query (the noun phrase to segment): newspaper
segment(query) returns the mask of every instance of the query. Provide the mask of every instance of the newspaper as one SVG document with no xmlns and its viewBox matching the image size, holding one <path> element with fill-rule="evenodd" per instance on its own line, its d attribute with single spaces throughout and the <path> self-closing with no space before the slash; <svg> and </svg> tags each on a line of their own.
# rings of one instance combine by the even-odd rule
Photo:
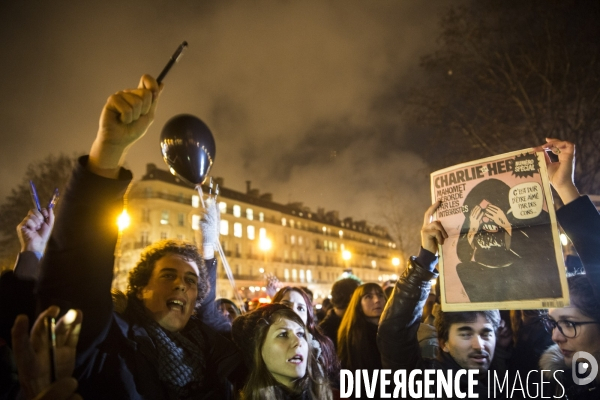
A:
<svg viewBox="0 0 600 400">
<path fill-rule="evenodd" d="M 565 267 L 543 150 L 526 149 L 458 165 L 431 173 L 432 199 L 443 201 L 433 217 L 442 223 L 449 236 L 439 251 L 440 286 L 441 302 L 443 311 L 459 311 L 497 309 L 533 309 L 562 307 L 568 305 L 569 301 Z"/>
</svg>

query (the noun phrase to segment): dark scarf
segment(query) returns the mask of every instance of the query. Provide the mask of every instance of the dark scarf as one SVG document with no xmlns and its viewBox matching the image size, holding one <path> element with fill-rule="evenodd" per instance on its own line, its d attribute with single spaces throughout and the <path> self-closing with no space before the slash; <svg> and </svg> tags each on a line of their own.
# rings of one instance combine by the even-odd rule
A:
<svg viewBox="0 0 600 400">
<path fill-rule="evenodd" d="M 197 318 L 192 316 L 183 330 L 175 333 L 163 329 L 147 312 L 141 301 L 130 297 L 128 303 L 127 311 L 145 330 L 156 348 L 154 358 L 160 381 L 164 383 L 175 396 L 180 399 L 191 398 L 198 396 L 198 392 L 204 385 L 205 358 L 204 353 L 206 343 Z M 143 347 L 143 337 L 135 335 L 134 340 Z"/>
</svg>

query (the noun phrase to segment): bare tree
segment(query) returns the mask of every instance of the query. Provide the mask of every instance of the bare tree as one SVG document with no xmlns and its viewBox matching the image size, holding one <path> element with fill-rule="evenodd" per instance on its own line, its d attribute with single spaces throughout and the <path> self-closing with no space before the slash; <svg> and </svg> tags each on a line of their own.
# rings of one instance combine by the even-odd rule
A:
<svg viewBox="0 0 600 400">
<path fill-rule="evenodd" d="M 506 0 L 494 2 L 474 0 L 462 7 L 453 8 L 441 19 L 442 33 L 438 51 L 421 59 L 426 76 L 425 83 L 414 89 L 405 105 L 405 110 L 412 120 L 427 124 L 435 133 L 432 137 L 438 156 L 430 159 L 436 168 L 518 149 L 532 147 L 544 143 L 545 137 L 555 137 L 574 142 L 578 148 L 576 172 L 579 188 L 586 193 L 600 193 L 600 171 L 597 167 L 600 159 L 600 23 L 600 2 L 569 0 L 538 0 L 526 1 Z"/>
</svg>

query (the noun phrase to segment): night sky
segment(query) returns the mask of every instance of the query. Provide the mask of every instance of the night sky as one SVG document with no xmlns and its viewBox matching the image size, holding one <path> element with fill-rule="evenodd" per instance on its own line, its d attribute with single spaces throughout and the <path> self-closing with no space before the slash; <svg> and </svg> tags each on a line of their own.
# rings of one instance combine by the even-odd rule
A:
<svg viewBox="0 0 600 400">
<path fill-rule="evenodd" d="M 429 203 L 427 156 L 424 138 L 427 133 L 403 123 L 400 102 L 407 90 L 420 79 L 419 57 L 435 51 L 440 17 L 452 2 L 404 0 L 384 1 L 245 1 L 153 0 L 84 2 L 6 1 L 0 15 L 0 62 L 1 200 L 22 179 L 27 165 L 52 153 L 86 153 L 95 137 L 101 107 L 112 92 L 136 86 L 142 73 L 158 74 L 178 45 L 186 39 L 190 46 L 168 76 L 155 121 L 146 136 L 129 152 L 127 164 L 139 179 L 150 161 L 166 169 L 159 152 L 158 138 L 163 124 L 175 114 L 190 113 L 202 118 L 213 131 L 218 152 L 211 175 L 224 177 L 226 187 L 244 192 L 246 179 L 263 192 L 272 192 L 277 203 L 300 201 L 314 209 L 338 210 L 341 215 L 382 223 L 383 198 L 392 194 L 407 213 L 420 217 Z"/>
</svg>

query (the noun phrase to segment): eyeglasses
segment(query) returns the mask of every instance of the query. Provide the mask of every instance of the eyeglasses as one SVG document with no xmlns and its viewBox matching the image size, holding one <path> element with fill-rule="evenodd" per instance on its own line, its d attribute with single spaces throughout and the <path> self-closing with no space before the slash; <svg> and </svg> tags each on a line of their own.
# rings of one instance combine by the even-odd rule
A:
<svg viewBox="0 0 600 400">
<path fill-rule="evenodd" d="M 576 322 L 564 320 L 556 321 L 550 318 L 542 318 L 542 322 L 547 332 L 551 334 L 556 327 L 561 334 L 567 338 L 572 338 L 576 337 L 578 332 L 577 327 L 588 324 L 600 324 L 600 322 L 594 321 Z"/>
</svg>

